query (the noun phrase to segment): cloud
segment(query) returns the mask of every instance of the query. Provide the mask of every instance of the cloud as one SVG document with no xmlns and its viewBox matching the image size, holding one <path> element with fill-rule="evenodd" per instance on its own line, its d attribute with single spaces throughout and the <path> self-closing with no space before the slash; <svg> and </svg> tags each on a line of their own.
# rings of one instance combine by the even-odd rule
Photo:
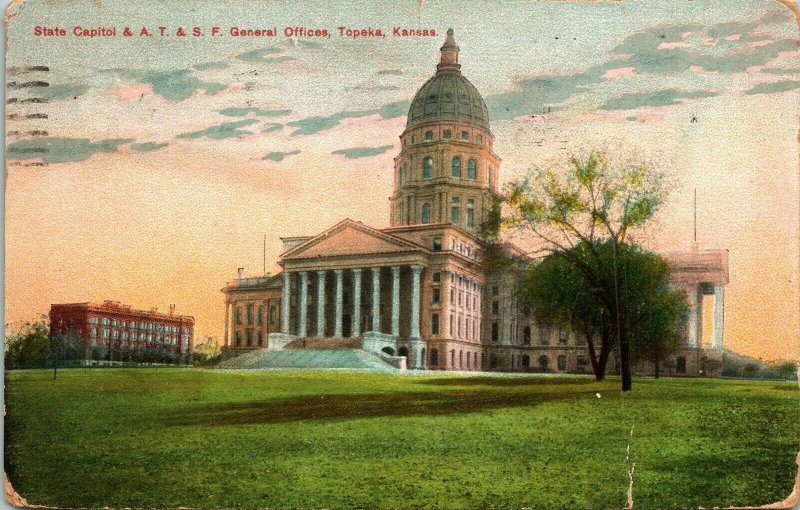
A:
<svg viewBox="0 0 800 510">
<path fill-rule="evenodd" d="M 402 75 L 404 74 L 402 70 L 398 69 L 388 69 L 384 70 L 381 70 L 377 71 L 376 75 Z"/>
<path fill-rule="evenodd" d="M 253 112 L 256 116 L 263 116 L 274 117 L 285 116 L 291 114 L 292 110 L 264 110 L 252 107 L 229 107 L 221 110 L 217 110 L 217 112 L 225 116 L 234 117 L 243 117 Z"/>
<path fill-rule="evenodd" d="M 287 126 L 297 128 L 291 134 L 292 136 L 301 135 L 309 135 L 318 133 L 336 126 L 343 120 L 353 118 L 358 118 L 378 114 L 383 119 L 389 119 L 402 116 L 407 113 L 410 102 L 405 101 L 398 102 L 387 104 L 377 109 L 339 112 L 329 116 L 323 116 L 311 117 L 294 121 L 288 122 Z"/>
<path fill-rule="evenodd" d="M 762 83 L 757 85 L 745 92 L 746 95 L 767 94 L 784 92 L 800 88 L 800 81 L 792 80 L 786 80 L 770 83 Z"/>
<path fill-rule="evenodd" d="M 158 150 L 167 146 L 167 143 L 144 142 L 142 143 L 131 143 L 131 148 L 139 152 L 148 152 Z"/>
<path fill-rule="evenodd" d="M 47 163 L 61 163 L 85 161 L 95 154 L 116 152 L 120 145 L 136 141 L 132 139 L 109 139 L 92 142 L 88 139 L 44 137 L 40 138 L 18 140 L 8 145 L 6 149 L 6 157 L 10 160 L 18 160 L 41 159 Z"/>
<path fill-rule="evenodd" d="M 513 119 L 541 113 L 546 110 L 557 111 L 571 97 L 592 91 L 595 86 L 613 77 L 652 74 L 666 75 L 701 69 L 706 73 L 737 73 L 768 62 L 797 48 L 797 42 L 792 39 L 765 40 L 764 35 L 752 33 L 766 24 L 792 22 L 788 11 L 772 11 L 758 20 L 750 22 L 733 22 L 707 26 L 694 23 L 654 26 L 629 35 L 621 43 L 611 50 L 607 61 L 576 73 L 545 75 L 519 80 L 513 90 L 485 97 L 490 116 L 494 120 Z M 685 93 L 674 97 L 672 102 L 665 100 L 671 96 L 669 90 L 638 98 L 644 102 L 665 102 L 672 105 L 677 98 L 709 97 L 705 95 L 696 96 Z M 610 101 L 611 105 L 635 101 L 633 94 Z"/>
<path fill-rule="evenodd" d="M 210 62 L 200 63 L 193 66 L 193 69 L 200 71 L 216 69 L 223 69 L 228 67 L 230 65 L 224 61 L 217 61 L 215 62 Z"/>
<path fill-rule="evenodd" d="M 239 121 L 222 123 L 218 125 L 212 126 L 202 130 L 180 134 L 175 138 L 196 139 L 206 137 L 210 139 L 220 139 L 235 138 L 250 134 L 253 132 L 239 128 L 259 122 L 257 119 L 245 119 Z"/>
<path fill-rule="evenodd" d="M 45 98 L 52 100 L 74 99 L 88 92 L 90 88 L 89 85 L 73 83 L 73 84 L 52 84 L 48 87 L 42 87 L 37 90 L 37 94 Z"/>
<path fill-rule="evenodd" d="M 263 160 L 267 160 L 276 162 L 280 162 L 284 160 L 287 156 L 291 156 L 295 155 L 300 154 L 300 150 L 295 150 L 290 152 L 271 152 L 261 158 Z"/>
<path fill-rule="evenodd" d="M 287 56 L 266 56 L 269 55 L 276 55 L 283 52 L 283 49 L 276 47 L 268 47 L 266 48 L 258 49 L 242 53 L 235 57 L 245 62 L 262 63 L 277 63 L 296 60 L 297 59 Z"/>
<path fill-rule="evenodd" d="M 206 95 L 212 95 L 224 89 L 225 85 L 221 83 L 201 80 L 194 76 L 193 71 L 189 69 L 179 69 L 171 71 L 121 70 L 117 70 L 122 76 L 135 82 L 148 84 L 152 85 L 153 93 L 159 95 L 168 100 L 180 101 L 190 98 L 197 90 L 203 90 Z"/>
<path fill-rule="evenodd" d="M 697 91 L 691 92 L 679 91 L 675 89 L 666 89 L 661 91 L 638 93 L 629 93 L 610 99 L 599 108 L 605 110 L 629 110 L 644 106 L 655 107 L 668 106 L 679 104 L 679 99 L 690 99 L 703 98 L 717 96 L 717 93 L 708 91 Z"/>
<path fill-rule="evenodd" d="M 279 123 L 267 123 L 265 128 L 260 132 L 265 133 L 267 133 L 279 130 L 283 128 L 283 124 Z"/>
<path fill-rule="evenodd" d="M 357 147 L 333 151 L 332 154 L 337 155 L 342 155 L 348 159 L 355 159 L 374 156 L 382 154 L 386 152 L 394 146 L 392 145 L 384 145 L 386 146 L 374 147 Z"/>
</svg>

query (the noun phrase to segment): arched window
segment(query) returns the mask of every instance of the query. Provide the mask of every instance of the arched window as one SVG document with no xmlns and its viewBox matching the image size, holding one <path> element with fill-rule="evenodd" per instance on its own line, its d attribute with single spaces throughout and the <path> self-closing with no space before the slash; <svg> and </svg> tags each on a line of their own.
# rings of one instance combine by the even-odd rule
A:
<svg viewBox="0 0 800 510">
<path fill-rule="evenodd" d="M 453 178 L 461 178 L 461 158 L 457 156 L 452 159 L 452 170 L 451 174 Z"/>
<path fill-rule="evenodd" d="M 431 157 L 426 157 L 423 159 L 422 174 L 422 179 L 428 179 L 432 178 L 433 161 Z"/>
<path fill-rule="evenodd" d="M 471 158 L 468 162 L 467 174 L 467 178 L 472 180 L 476 179 L 477 166 L 475 160 Z"/>
<path fill-rule="evenodd" d="M 421 223 L 424 224 L 428 224 L 430 221 L 430 206 L 427 202 L 422 205 L 421 216 Z"/>
<path fill-rule="evenodd" d="M 455 224 L 459 223 L 460 199 L 459 197 L 453 197 L 451 201 L 451 222 Z"/>
<path fill-rule="evenodd" d="M 557 359 L 558 369 L 563 371 L 566 370 L 566 356 L 562 355 L 559 355 Z"/>
<path fill-rule="evenodd" d="M 549 361 L 547 357 L 548 356 L 541 355 L 538 360 L 539 368 L 540 371 L 545 372 L 548 370 Z"/>
<path fill-rule="evenodd" d="M 474 227 L 474 199 L 468 199 L 467 204 L 466 217 L 467 227 L 471 228 Z"/>
<path fill-rule="evenodd" d="M 430 365 L 434 367 L 438 367 L 438 350 L 436 349 L 431 349 L 430 352 Z"/>
</svg>

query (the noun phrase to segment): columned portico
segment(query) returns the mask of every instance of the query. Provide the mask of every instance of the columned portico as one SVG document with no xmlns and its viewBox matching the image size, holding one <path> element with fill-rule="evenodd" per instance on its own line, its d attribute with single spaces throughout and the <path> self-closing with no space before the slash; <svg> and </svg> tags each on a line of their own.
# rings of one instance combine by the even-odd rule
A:
<svg viewBox="0 0 800 510">
<path fill-rule="evenodd" d="M 290 304 L 291 288 L 290 284 L 291 280 L 289 271 L 283 271 L 283 280 L 281 302 L 281 332 L 284 334 L 290 334 Z"/>
<path fill-rule="evenodd" d="M 352 337 L 359 337 L 361 333 L 360 329 L 361 319 L 361 281 L 362 271 L 360 268 L 352 269 L 353 275 L 353 297 L 352 326 Z"/>
<path fill-rule="evenodd" d="M 392 274 L 392 313 L 391 334 L 396 337 L 400 336 L 400 266 L 394 266 L 391 268 Z"/>
<path fill-rule="evenodd" d="M 326 271 L 317 271 L 317 336 L 321 337 L 325 335 L 325 285 Z"/>
<path fill-rule="evenodd" d="M 299 318 L 298 336 L 303 337 L 307 337 L 307 308 L 308 304 L 307 300 L 308 284 L 308 275 L 306 271 L 300 271 L 300 286 L 299 293 L 300 297 L 298 314 Z"/>
<path fill-rule="evenodd" d="M 372 270 L 372 331 L 379 332 L 380 330 L 380 267 L 373 267 Z"/>
<path fill-rule="evenodd" d="M 342 337 L 343 331 L 342 325 L 343 315 L 343 270 L 339 269 L 334 271 L 335 277 L 335 315 L 334 336 L 338 338 Z"/>
</svg>

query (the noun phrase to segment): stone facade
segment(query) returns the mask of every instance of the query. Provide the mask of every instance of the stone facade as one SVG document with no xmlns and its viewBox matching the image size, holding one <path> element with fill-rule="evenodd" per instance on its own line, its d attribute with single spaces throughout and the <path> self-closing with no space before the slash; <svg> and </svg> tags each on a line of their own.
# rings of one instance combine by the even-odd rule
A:
<svg viewBox="0 0 800 510">
<path fill-rule="evenodd" d="M 300 338 L 310 345 L 322 338 L 341 339 L 341 346 L 359 340 L 361 348 L 389 357 L 405 358 L 409 369 L 592 373 L 585 340 L 571 332 L 537 326 L 531 310 L 520 304 L 514 277 L 485 271 L 482 245 L 477 235 L 497 195 L 500 159 L 494 152 L 487 108 L 476 88 L 460 73 L 459 48 L 449 30 L 435 75 L 423 85 L 413 99 L 404 132 L 400 136 L 401 150 L 394 160 L 394 188 L 390 200 L 390 228 L 376 229 L 348 219 L 313 237 L 282 237 L 281 273 L 272 277 L 244 278 L 242 274 L 223 289 L 226 296 L 225 349 L 280 349 Z M 686 348 L 662 364 L 663 374 L 694 375 L 722 355 L 723 288 L 727 281 L 727 251 L 694 251 L 667 255 L 679 284 L 692 298 L 692 318 Z M 716 297 L 716 328 L 712 347 L 702 342 L 702 296 L 711 293 Z M 638 373 L 651 373 L 654 367 L 637 366 Z M 609 359 L 609 371 L 614 372 L 616 359 Z M 523 257 L 511 247 L 511 255 Z"/>
</svg>

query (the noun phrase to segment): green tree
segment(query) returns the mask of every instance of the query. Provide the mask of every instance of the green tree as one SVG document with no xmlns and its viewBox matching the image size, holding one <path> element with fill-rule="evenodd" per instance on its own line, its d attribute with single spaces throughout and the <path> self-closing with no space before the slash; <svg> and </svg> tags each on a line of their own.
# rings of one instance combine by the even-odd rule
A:
<svg viewBox="0 0 800 510">
<path fill-rule="evenodd" d="M 569 250 L 569 257 L 582 260 L 592 271 L 600 285 L 611 289 L 617 284 L 626 310 L 626 328 L 630 339 L 632 361 L 647 360 L 655 363 L 657 376 L 660 361 L 676 349 L 688 309 L 684 294 L 669 285 L 669 265 L 658 255 L 625 243 L 614 246 L 610 240 L 598 241 L 591 247 L 581 243 Z M 530 267 L 523 281 L 523 297 L 530 304 L 537 322 L 549 326 L 568 327 L 580 334 L 586 339 L 591 365 L 597 380 L 603 379 L 609 356 L 616 345 L 611 314 L 596 296 L 592 281 L 568 258 L 559 254 L 553 254 Z"/>
<path fill-rule="evenodd" d="M 588 282 L 592 293 L 609 315 L 612 330 L 619 347 L 620 366 L 623 392 L 631 389 L 631 355 L 628 335 L 629 311 L 626 303 L 620 297 L 620 272 L 618 254 L 620 246 L 626 242 L 631 232 L 645 225 L 652 217 L 667 195 L 662 174 L 642 165 L 616 166 L 607 163 L 605 155 L 593 151 L 586 159 L 571 159 L 571 166 L 563 172 L 547 169 L 540 170 L 508 184 L 504 195 L 508 213 L 499 224 L 499 228 L 489 234 L 499 236 L 503 229 L 513 229 L 520 235 L 530 235 L 536 246 L 532 256 L 558 255 L 581 271 Z M 607 267 L 600 254 L 596 251 L 597 241 L 608 241 L 612 249 L 611 267 Z M 590 264 L 573 250 L 581 242 L 590 251 L 589 255 L 596 263 Z M 598 272 L 598 268 L 613 275 L 610 286 Z"/>
<path fill-rule="evenodd" d="M 27 322 L 15 333 L 5 336 L 5 369 L 46 368 L 50 365 L 51 357 L 51 351 L 49 337 L 49 324 L 45 315 L 32 322 Z"/>
</svg>

